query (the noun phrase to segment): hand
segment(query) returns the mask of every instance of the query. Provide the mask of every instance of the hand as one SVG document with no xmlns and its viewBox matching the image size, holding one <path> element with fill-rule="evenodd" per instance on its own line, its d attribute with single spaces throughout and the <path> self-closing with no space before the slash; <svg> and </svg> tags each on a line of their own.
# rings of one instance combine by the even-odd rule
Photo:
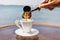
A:
<svg viewBox="0 0 60 40">
<path fill-rule="evenodd" d="M 60 5 L 60 0 L 42 0 L 44 1 L 40 4 L 39 8 L 45 8 L 51 10 L 52 10 L 56 7 L 59 7 Z"/>
</svg>

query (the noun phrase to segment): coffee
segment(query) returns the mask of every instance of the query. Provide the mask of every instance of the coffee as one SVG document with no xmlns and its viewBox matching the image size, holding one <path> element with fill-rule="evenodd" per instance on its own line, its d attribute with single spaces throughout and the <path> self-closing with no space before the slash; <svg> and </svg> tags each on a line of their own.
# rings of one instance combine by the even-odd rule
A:
<svg viewBox="0 0 60 40">
<path fill-rule="evenodd" d="M 22 18 L 26 19 L 30 19 L 31 17 L 31 13 L 29 12 L 25 12 L 22 14 Z"/>
<path fill-rule="evenodd" d="M 27 20 L 28 19 L 32 18 L 31 17 L 31 10 L 30 6 L 24 6 L 23 11 L 22 18 Z"/>
</svg>

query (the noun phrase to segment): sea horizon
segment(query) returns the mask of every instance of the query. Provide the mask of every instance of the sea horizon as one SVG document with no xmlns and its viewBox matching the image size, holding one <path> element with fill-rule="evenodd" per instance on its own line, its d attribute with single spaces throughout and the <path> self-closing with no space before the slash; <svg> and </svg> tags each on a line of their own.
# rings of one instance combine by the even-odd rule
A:
<svg viewBox="0 0 60 40">
<path fill-rule="evenodd" d="M 0 5 L 0 15 L 1 13 L 0 18 L 0 25 L 11 24 L 12 24 L 16 21 L 14 20 L 21 19 L 21 13 L 22 15 L 24 5 Z M 31 19 L 35 20 L 33 21 L 42 22 L 51 23 L 56 24 L 60 24 L 60 8 L 55 8 L 55 9 L 51 11 L 47 9 L 42 8 L 39 12 L 38 10 L 33 12 L 32 11 L 32 15 Z M 32 8 L 33 9 L 34 9 L 33 5 Z"/>
</svg>

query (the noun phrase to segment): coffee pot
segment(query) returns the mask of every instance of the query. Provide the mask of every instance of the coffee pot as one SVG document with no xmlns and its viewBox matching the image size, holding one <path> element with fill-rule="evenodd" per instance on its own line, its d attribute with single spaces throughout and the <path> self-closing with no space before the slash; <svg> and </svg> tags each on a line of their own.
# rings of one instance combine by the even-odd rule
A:
<svg viewBox="0 0 60 40">
<path fill-rule="evenodd" d="M 26 19 L 30 19 L 32 15 L 32 12 L 38 10 L 40 10 L 40 8 L 38 8 L 31 10 L 31 7 L 29 6 L 24 6 L 23 11 L 22 18 Z"/>
</svg>

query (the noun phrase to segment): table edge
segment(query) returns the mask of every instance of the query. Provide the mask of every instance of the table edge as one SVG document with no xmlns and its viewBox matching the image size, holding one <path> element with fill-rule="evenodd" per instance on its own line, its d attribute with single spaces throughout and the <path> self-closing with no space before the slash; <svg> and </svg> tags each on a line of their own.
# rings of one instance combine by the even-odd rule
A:
<svg viewBox="0 0 60 40">
<path fill-rule="evenodd" d="M 33 25 L 40 25 L 44 26 L 55 27 L 60 27 L 60 24 L 53 24 L 49 23 L 37 22 L 33 22 Z M 9 25 L 0 26 L 0 28 L 3 28 L 13 26 L 17 26 L 14 24 L 7 24 Z"/>
</svg>

